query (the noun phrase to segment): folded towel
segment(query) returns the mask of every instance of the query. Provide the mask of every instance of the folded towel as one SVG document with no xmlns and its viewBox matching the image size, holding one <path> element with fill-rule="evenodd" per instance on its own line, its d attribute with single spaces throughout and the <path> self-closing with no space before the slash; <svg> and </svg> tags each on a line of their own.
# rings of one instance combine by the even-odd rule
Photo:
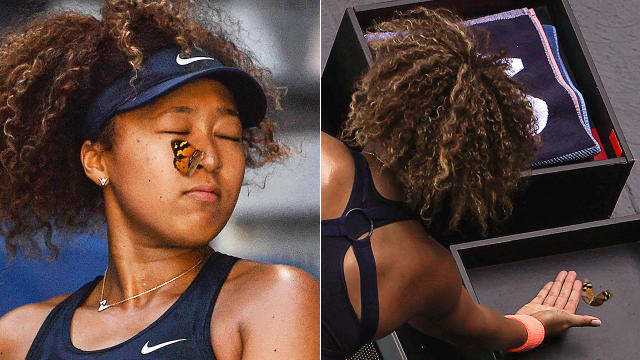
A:
<svg viewBox="0 0 640 360">
<path fill-rule="evenodd" d="M 591 134 L 590 126 L 585 126 L 584 113 L 587 125 L 586 108 L 583 110 L 579 98 L 574 90 L 563 77 L 541 25 L 532 9 L 523 8 L 471 20 L 465 22 L 468 26 L 479 31 L 483 29 L 489 32 L 492 49 L 483 49 L 483 51 L 505 49 L 510 58 L 512 77 L 524 85 L 539 122 L 539 132 L 542 139 L 542 144 L 535 158 L 533 166 L 538 167 L 559 164 L 593 157 L 601 150 Z"/>
<path fill-rule="evenodd" d="M 584 99 L 572 83 L 564 65 L 560 58 L 555 30 L 549 29 L 551 42 L 548 40 L 543 28 L 532 9 L 523 8 L 466 21 L 465 24 L 478 31 L 482 28 L 489 32 L 493 49 L 484 49 L 480 51 L 493 51 L 505 48 L 510 58 L 504 60 L 510 65 L 507 74 L 523 84 L 528 93 L 527 98 L 531 104 L 538 122 L 538 132 L 542 139 L 542 145 L 535 157 L 533 167 L 550 166 L 590 158 L 599 153 L 601 148 L 593 137 Z M 399 35 L 393 32 L 366 33 L 364 38 L 368 41 L 388 39 Z"/>
</svg>

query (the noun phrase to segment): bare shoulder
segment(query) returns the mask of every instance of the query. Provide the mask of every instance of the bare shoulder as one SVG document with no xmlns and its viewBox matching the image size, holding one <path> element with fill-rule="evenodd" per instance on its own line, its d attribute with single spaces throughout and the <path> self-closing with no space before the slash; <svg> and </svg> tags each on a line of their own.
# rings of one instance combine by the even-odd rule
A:
<svg viewBox="0 0 640 360">
<path fill-rule="evenodd" d="M 40 328 L 48 315 L 54 307 L 65 299 L 70 294 L 64 294 L 39 303 L 34 303 L 21 306 L 0 317 L 0 359 L 25 358 L 28 351 Z"/>
<path fill-rule="evenodd" d="M 212 319 L 212 344 L 219 359 L 236 359 L 241 355 L 243 359 L 263 359 L 280 358 L 305 359 L 317 357 L 319 349 L 319 283 L 313 276 L 299 269 L 283 265 L 273 265 L 245 260 L 240 260 L 232 270 L 222 289 L 215 307 Z"/>
<path fill-rule="evenodd" d="M 348 201 L 353 184 L 355 171 L 354 164 L 350 149 L 340 141 L 325 133 L 321 133 L 321 208 L 322 218 L 326 219 L 338 217 L 342 212 Z"/>
<path fill-rule="evenodd" d="M 326 133 L 321 132 L 321 147 L 322 155 L 325 156 L 336 159 L 343 157 L 349 157 L 349 150 L 347 146 L 338 139 Z"/>
<path fill-rule="evenodd" d="M 292 295 L 298 292 L 305 294 L 309 291 L 314 289 L 318 290 L 318 281 L 308 273 L 292 266 L 267 264 L 255 261 L 247 260 L 240 260 L 228 278 L 229 285 L 233 285 L 234 291 L 236 296 L 242 295 L 246 293 L 252 296 L 258 295 L 262 297 L 268 297 L 279 294 L 286 295 L 284 294 Z"/>
<path fill-rule="evenodd" d="M 305 298 L 310 301 L 319 296 L 319 285 L 317 280 L 307 272 L 291 266 L 267 264 L 248 260 L 240 260 L 230 275 L 225 285 L 229 287 L 227 295 L 231 295 L 235 300 L 242 299 L 249 308 L 262 309 L 266 306 L 278 306 L 291 300 L 301 300 Z"/>
<path fill-rule="evenodd" d="M 322 180 L 323 192 L 325 189 L 325 185 L 335 185 L 336 182 L 342 181 L 346 181 L 350 183 L 353 178 L 354 166 L 351 151 L 348 147 L 339 140 L 325 133 L 321 133 L 321 144 Z"/>
</svg>

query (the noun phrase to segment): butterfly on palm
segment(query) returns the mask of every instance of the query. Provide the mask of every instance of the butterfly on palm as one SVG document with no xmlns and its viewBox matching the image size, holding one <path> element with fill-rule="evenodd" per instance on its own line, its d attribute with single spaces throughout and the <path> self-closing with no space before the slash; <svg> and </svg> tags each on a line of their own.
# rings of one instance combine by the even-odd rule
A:
<svg viewBox="0 0 640 360">
<path fill-rule="evenodd" d="M 613 295 L 613 294 L 610 290 L 606 290 L 594 296 L 593 285 L 588 279 L 584 279 L 583 283 L 581 295 L 582 299 L 589 305 L 594 306 L 598 306 L 602 305 L 605 301 L 609 300 Z"/>
<path fill-rule="evenodd" d="M 183 175 L 190 176 L 194 173 L 204 156 L 204 152 L 197 149 L 185 140 L 172 140 L 171 145 L 174 155 L 173 163 L 175 168 Z"/>
</svg>

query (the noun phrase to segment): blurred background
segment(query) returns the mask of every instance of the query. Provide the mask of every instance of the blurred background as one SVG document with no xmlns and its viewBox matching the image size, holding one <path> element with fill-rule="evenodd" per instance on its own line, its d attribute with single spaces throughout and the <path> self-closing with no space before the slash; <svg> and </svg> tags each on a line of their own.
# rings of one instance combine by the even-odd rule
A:
<svg viewBox="0 0 640 360">
<path fill-rule="evenodd" d="M 230 16 L 238 20 L 242 29 L 239 35 L 247 49 L 251 49 L 259 60 L 273 71 L 276 83 L 289 89 L 283 101 L 283 110 L 274 117 L 279 127 L 279 138 L 291 148 L 291 157 L 282 163 L 247 172 L 236 210 L 225 229 L 211 243 L 216 250 L 242 257 L 265 262 L 287 264 L 301 268 L 319 278 L 319 175 L 320 154 L 319 149 L 320 12 L 318 0 L 301 1 L 285 0 L 224 0 L 214 3 Z M 27 261 L 22 255 L 10 262 L 7 257 L 4 246 L 0 245 L 0 316 L 12 309 L 26 303 L 40 301 L 65 293 L 75 291 L 83 284 L 103 273 L 107 263 L 106 237 L 98 235 L 69 234 L 58 230 L 54 232 L 54 242 L 60 245 L 60 258 L 53 263 L 44 257 Z M 0 30 L 22 21 L 20 14 L 63 9 L 69 9 L 97 16 L 103 0 L 2 0 L 0 7 Z"/>
</svg>

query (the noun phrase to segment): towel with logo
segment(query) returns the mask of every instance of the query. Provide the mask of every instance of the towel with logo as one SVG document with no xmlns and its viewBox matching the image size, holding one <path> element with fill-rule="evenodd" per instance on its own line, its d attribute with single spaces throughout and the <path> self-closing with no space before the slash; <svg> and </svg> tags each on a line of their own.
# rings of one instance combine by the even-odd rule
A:
<svg viewBox="0 0 640 360">
<path fill-rule="evenodd" d="M 533 9 L 523 8 L 466 21 L 466 25 L 479 32 L 489 32 L 492 49 L 481 49 L 482 52 L 495 51 L 505 49 L 509 57 L 505 60 L 509 65 L 508 74 L 523 85 L 538 121 L 538 133 L 541 137 L 542 144 L 532 164 L 534 168 L 561 164 L 591 158 L 600 152 L 600 147 L 592 135 L 583 98 L 570 81 L 558 52 L 554 54 L 542 26 L 537 18 Z M 399 34 L 388 32 L 365 34 L 365 40 L 370 41 L 388 39 Z M 555 43 L 557 49 L 557 39 Z"/>
<path fill-rule="evenodd" d="M 586 116 L 586 108 L 582 111 L 581 103 L 576 93 L 563 77 L 542 27 L 533 9 L 524 8 L 470 20 L 465 23 L 473 29 L 488 32 L 491 40 L 492 51 L 506 49 L 511 67 L 510 75 L 524 86 L 538 121 L 538 132 L 542 139 L 542 144 L 535 158 L 533 166 L 538 167 L 553 165 L 590 158 L 599 153 L 600 149 L 583 117 L 583 112 Z"/>
</svg>

